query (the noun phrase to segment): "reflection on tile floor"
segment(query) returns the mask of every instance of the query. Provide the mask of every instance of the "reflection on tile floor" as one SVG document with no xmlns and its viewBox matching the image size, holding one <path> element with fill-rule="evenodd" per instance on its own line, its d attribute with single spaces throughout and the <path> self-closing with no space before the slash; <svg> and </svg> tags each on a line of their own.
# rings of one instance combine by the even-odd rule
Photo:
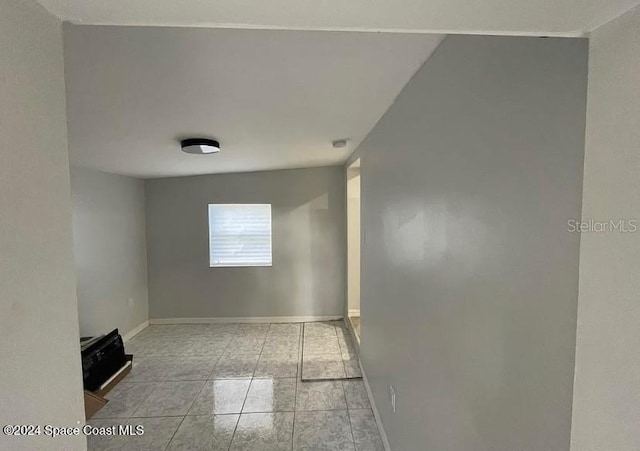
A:
<svg viewBox="0 0 640 451">
<path fill-rule="evenodd" d="M 96 427 L 126 424 L 144 426 L 145 434 L 138 436 L 91 436 L 88 440 L 89 450 L 241 450 L 254 451 L 331 450 L 384 451 L 362 379 L 307 382 L 301 381 L 300 367 L 302 332 L 301 324 L 199 324 L 193 325 L 152 325 L 126 344 L 127 352 L 135 355 L 132 372 L 106 396 L 111 401 L 88 422 Z M 330 353 L 312 354 L 317 365 L 310 368 L 319 373 L 360 375 L 354 348 L 349 345 L 350 338 L 339 322 L 325 323 L 308 323 L 305 334 L 312 346 L 323 341 L 331 342 Z M 331 362 L 342 361 L 342 374 Z"/>
<path fill-rule="evenodd" d="M 331 321 L 327 322 L 304 323 L 303 328 L 301 381 L 314 381 L 358 378 L 362 377 L 352 338 L 343 321 Z"/>
</svg>

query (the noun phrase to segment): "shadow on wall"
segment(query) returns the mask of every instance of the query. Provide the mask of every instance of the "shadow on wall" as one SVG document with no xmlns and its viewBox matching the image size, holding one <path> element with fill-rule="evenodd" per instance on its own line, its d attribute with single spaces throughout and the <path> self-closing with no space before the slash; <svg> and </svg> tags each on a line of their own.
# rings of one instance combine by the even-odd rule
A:
<svg viewBox="0 0 640 451">
<path fill-rule="evenodd" d="M 324 283 L 319 283 L 312 270 L 314 267 L 331 266 L 332 253 L 326 251 L 324 244 L 331 239 L 330 230 L 332 226 L 329 213 L 329 195 L 326 190 L 312 189 L 295 189 L 295 198 L 287 199 L 286 205 L 272 205 L 272 240 L 273 264 L 271 268 L 256 267 L 234 268 L 229 270 L 246 272 L 253 282 L 253 297 L 259 299 L 265 295 L 265 288 L 273 284 L 274 271 L 279 272 L 279 267 L 289 268 L 290 284 L 272 285 L 279 296 L 284 298 L 292 295 L 299 300 L 301 307 L 311 315 L 316 314 L 316 301 L 324 296 Z M 247 316 L 261 315 L 261 310 L 257 308 Z"/>
<path fill-rule="evenodd" d="M 285 248 L 282 258 L 288 260 L 286 266 L 294 268 L 291 277 L 292 286 L 279 288 L 292 292 L 300 302 L 303 309 L 311 315 L 316 314 L 315 301 L 322 298 L 326 295 L 324 282 L 319 281 L 311 269 L 325 266 L 326 270 L 337 269 L 333 259 L 334 255 L 324 244 L 332 239 L 330 210 L 328 193 L 324 193 L 320 196 L 281 214 L 291 216 L 284 221 L 283 233 L 279 234 Z M 301 246 L 297 249 L 293 248 L 306 242 L 306 246 Z M 275 233 L 276 223 L 274 225 L 274 237 Z"/>
</svg>

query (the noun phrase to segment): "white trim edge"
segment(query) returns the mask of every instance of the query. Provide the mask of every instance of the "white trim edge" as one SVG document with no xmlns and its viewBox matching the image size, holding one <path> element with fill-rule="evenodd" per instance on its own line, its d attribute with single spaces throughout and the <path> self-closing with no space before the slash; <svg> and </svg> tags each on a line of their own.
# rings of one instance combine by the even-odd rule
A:
<svg viewBox="0 0 640 451">
<path fill-rule="evenodd" d="M 372 409 L 374 417 L 382 439 L 385 451 L 392 451 L 385 431 L 382 423 L 380 417 L 378 410 L 375 403 L 367 377 L 361 362 L 359 359 L 359 364 L 361 371 L 365 387 Z"/>
<path fill-rule="evenodd" d="M 351 316 L 360 316 L 360 309 L 349 309 L 348 311 L 348 315 Z"/>
<path fill-rule="evenodd" d="M 123 336 L 123 340 L 125 343 L 132 339 L 132 338 L 138 334 L 147 327 L 149 326 L 150 322 L 151 321 L 147 320 L 137 326 L 129 332 Z"/>
<path fill-rule="evenodd" d="M 126 364 L 121 368 L 99 387 L 97 391 L 103 390 L 106 386 L 107 386 L 127 368 L 131 366 L 132 365 L 132 361 L 131 360 L 127 360 Z"/>
<path fill-rule="evenodd" d="M 149 320 L 149 324 L 165 325 L 178 324 L 202 324 L 225 323 L 292 323 L 342 320 L 343 316 L 284 316 L 282 317 L 228 317 L 206 318 L 158 318 Z"/>
</svg>

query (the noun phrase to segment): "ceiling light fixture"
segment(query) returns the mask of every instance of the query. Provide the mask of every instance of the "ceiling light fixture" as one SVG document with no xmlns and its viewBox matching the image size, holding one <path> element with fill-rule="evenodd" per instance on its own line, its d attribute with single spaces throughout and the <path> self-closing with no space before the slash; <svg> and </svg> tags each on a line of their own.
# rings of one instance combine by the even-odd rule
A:
<svg viewBox="0 0 640 451">
<path fill-rule="evenodd" d="M 346 148 L 350 140 L 348 139 L 340 139 L 332 142 L 332 146 L 337 149 Z"/>
<path fill-rule="evenodd" d="M 216 153 L 220 152 L 221 148 L 219 142 L 215 140 L 204 138 L 189 138 L 181 141 L 181 147 L 183 152 L 191 154 L 207 154 Z"/>
</svg>

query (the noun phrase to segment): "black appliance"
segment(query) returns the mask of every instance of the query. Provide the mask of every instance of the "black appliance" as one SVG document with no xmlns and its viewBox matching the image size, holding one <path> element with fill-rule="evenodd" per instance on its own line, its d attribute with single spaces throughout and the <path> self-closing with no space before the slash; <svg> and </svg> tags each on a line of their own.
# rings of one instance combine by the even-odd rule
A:
<svg viewBox="0 0 640 451">
<path fill-rule="evenodd" d="M 116 328 L 113 331 L 96 339 L 92 339 L 89 344 L 83 346 L 81 351 L 84 389 L 91 391 L 96 391 L 103 384 L 123 367 L 126 363 L 123 340 Z"/>
</svg>

